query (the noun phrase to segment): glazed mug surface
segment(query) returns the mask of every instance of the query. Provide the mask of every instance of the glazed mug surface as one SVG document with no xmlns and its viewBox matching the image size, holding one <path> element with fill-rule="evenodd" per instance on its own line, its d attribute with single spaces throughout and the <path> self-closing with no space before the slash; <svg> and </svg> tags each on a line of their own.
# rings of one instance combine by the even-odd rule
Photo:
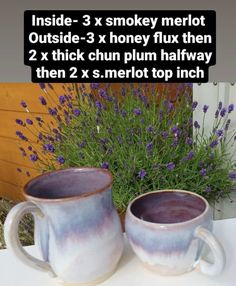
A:
<svg viewBox="0 0 236 286">
<path fill-rule="evenodd" d="M 70 284 L 92 284 L 103 281 L 113 273 L 123 252 L 123 235 L 118 215 L 113 205 L 111 187 L 112 189 L 112 176 L 110 172 L 104 169 L 94 168 L 73 168 L 62 170 L 49 172 L 33 179 L 24 187 L 24 194 L 27 200 L 15 206 L 9 213 L 5 222 L 4 229 L 5 240 L 8 248 L 24 263 L 40 270 L 51 272 L 63 282 Z M 32 213 L 35 221 L 35 243 L 39 248 L 44 260 L 40 260 L 28 254 L 20 244 L 18 236 L 18 226 L 21 219 L 27 213 Z"/>
<path fill-rule="evenodd" d="M 133 250 L 146 267 L 162 275 L 176 275 L 188 272 L 196 268 L 205 274 L 212 275 L 216 275 L 221 273 L 225 264 L 225 254 L 223 248 L 212 233 L 212 212 L 208 203 L 203 197 L 191 192 L 180 190 L 159 190 L 142 195 L 134 199 L 129 205 L 127 209 L 125 221 L 125 229 L 130 244 Z M 204 242 L 209 246 L 214 258 L 214 263 L 210 263 L 201 258 Z"/>
</svg>

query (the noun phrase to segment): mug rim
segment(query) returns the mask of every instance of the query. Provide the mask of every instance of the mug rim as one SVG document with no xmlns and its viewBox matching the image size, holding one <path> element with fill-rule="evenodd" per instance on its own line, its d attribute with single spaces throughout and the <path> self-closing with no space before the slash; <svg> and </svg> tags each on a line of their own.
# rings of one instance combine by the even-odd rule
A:
<svg viewBox="0 0 236 286">
<path fill-rule="evenodd" d="M 209 210 L 209 204 L 207 200 L 202 196 L 196 193 L 189 191 L 178 189 L 160 189 L 162 190 L 157 190 L 145 193 L 138 196 L 131 201 L 128 206 L 127 210 L 127 214 L 131 215 L 131 217 L 137 221 L 150 226 L 155 227 L 161 227 L 166 228 L 184 225 L 194 222 L 200 219 L 206 215 Z M 205 203 L 205 208 L 203 212 L 197 216 L 191 219 L 185 221 L 173 223 L 161 223 L 153 222 L 141 219 L 135 215 L 133 213 L 131 210 L 131 206 L 139 199 L 154 193 L 163 193 L 165 192 L 170 192 L 185 193 L 190 194 L 199 198 Z"/>
<path fill-rule="evenodd" d="M 23 190 L 23 194 L 25 198 L 32 201 L 45 202 L 53 203 L 54 202 L 58 202 L 71 201 L 80 199 L 104 192 L 105 191 L 109 189 L 112 185 L 113 181 L 113 176 L 111 172 L 109 170 L 97 167 L 70 167 L 72 168 L 67 168 L 49 171 L 39 175 L 31 179 L 24 185 Z M 63 173 L 73 171 L 79 171 L 77 172 L 85 171 L 83 172 L 89 171 L 93 171 L 91 170 L 98 171 L 108 174 L 108 183 L 104 185 L 104 187 L 95 190 L 95 191 L 74 196 L 68 196 L 60 198 L 41 198 L 37 196 L 29 195 L 27 191 L 30 185 L 31 184 L 35 181 L 39 180 L 39 179 L 47 177 L 51 175 Z"/>
</svg>

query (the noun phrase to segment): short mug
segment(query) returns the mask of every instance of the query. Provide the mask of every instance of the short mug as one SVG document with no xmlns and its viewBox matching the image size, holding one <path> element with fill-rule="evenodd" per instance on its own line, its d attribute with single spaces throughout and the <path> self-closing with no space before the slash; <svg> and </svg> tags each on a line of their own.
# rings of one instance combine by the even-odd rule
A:
<svg viewBox="0 0 236 286">
<path fill-rule="evenodd" d="M 213 222 L 211 209 L 207 201 L 201 196 L 191 192 L 180 190 L 159 190 L 141 195 L 130 202 L 126 212 L 125 227 L 126 233 L 131 246 L 138 257 L 149 269 L 153 270 L 162 275 L 175 275 L 182 274 L 197 268 L 204 274 L 213 275 L 217 275 L 223 270 L 225 263 L 225 254 L 223 248 L 212 233 L 212 228 Z M 214 258 L 214 263 L 209 263 L 202 258 L 202 251 L 204 243 L 209 246 Z"/>
<path fill-rule="evenodd" d="M 52 272 L 54 276 L 59 277 L 61 281 L 70 284 L 91 284 L 103 281 L 113 273 L 122 254 L 123 248 L 123 235 L 120 223 L 119 217 L 113 205 L 111 189 L 112 185 L 112 176 L 110 172 L 104 169 L 96 168 L 72 168 L 68 169 L 49 172 L 39 176 L 30 181 L 24 188 L 24 195 L 28 201 L 20 203 L 13 208 L 8 215 L 5 223 L 4 230 L 5 240 L 8 248 L 24 263 L 40 270 Z M 22 216 L 27 213 L 33 213 L 35 222 L 35 243 L 40 248 L 43 259 L 42 261 L 28 254 L 21 245 L 18 238 L 18 226 Z"/>
</svg>

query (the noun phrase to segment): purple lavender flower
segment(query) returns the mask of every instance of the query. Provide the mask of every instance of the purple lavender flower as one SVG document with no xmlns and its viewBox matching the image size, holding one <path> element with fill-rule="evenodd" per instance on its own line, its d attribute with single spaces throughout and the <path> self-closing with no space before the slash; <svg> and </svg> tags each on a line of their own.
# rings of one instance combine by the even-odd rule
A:
<svg viewBox="0 0 236 286">
<path fill-rule="evenodd" d="M 66 97 L 63 95 L 62 95 L 60 96 L 59 97 L 59 101 L 62 106 L 65 102 L 66 100 Z"/>
<path fill-rule="evenodd" d="M 218 110 L 221 110 L 223 105 L 221 101 L 218 103 Z"/>
<path fill-rule="evenodd" d="M 27 105 L 25 101 L 21 100 L 21 105 L 23 108 L 27 108 Z"/>
<path fill-rule="evenodd" d="M 171 162 L 166 165 L 166 166 L 169 171 L 170 171 L 174 170 L 175 166 L 176 165 L 172 162 Z"/>
<path fill-rule="evenodd" d="M 178 144 L 179 140 L 178 136 L 175 136 L 173 141 L 171 145 L 171 146 L 176 147 Z"/>
<path fill-rule="evenodd" d="M 23 157 L 26 157 L 27 156 L 26 152 L 23 152 L 21 153 Z"/>
<path fill-rule="evenodd" d="M 164 114 L 162 110 L 159 112 L 159 117 L 160 121 L 162 121 Z"/>
<path fill-rule="evenodd" d="M 228 131 L 230 123 L 231 123 L 231 119 L 228 119 L 227 121 L 224 129 L 226 130 L 224 131 Z"/>
<path fill-rule="evenodd" d="M 168 107 L 167 105 L 168 111 L 172 111 L 174 108 L 174 104 L 170 102 L 168 102 Z"/>
<path fill-rule="evenodd" d="M 58 134 L 59 133 L 58 129 L 54 128 L 52 130 L 53 133 Z"/>
<path fill-rule="evenodd" d="M 42 96 L 40 96 L 39 99 L 42 105 L 45 105 L 43 106 L 47 105 L 46 99 Z"/>
<path fill-rule="evenodd" d="M 219 137 L 221 137 L 223 135 L 223 131 L 224 130 L 220 129 L 216 131 L 216 135 Z"/>
<path fill-rule="evenodd" d="M 36 162 L 38 160 L 38 156 L 35 154 L 30 154 L 30 159 L 32 162 Z"/>
<path fill-rule="evenodd" d="M 90 86 L 90 88 L 94 90 L 94 89 L 98 89 L 100 85 L 99 83 L 91 83 Z"/>
<path fill-rule="evenodd" d="M 39 83 L 39 84 L 40 87 L 43 91 L 46 87 L 45 83 Z"/>
<path fill-rule="evenodd" d="M 115 104 L 114 109 L 116 115 L 120 114 L 119 113 L 119 108 L 118 104 Z"/>
<path fill-rule="evenodd" d="M 104 162 L 101 164 L 101 168 L 105 169 L 109 169 L 109 163 L 108 162 Z"/>
<path fill-rule="evenodd" d="M 165 99 L 163 101 L 164 106 L 168 106 L 168 101 L 169 100 Z"/>
<path fill-rule="evenodd" d="M 154 127 L 150 125 L 149 125 L 146 130 L 148 133 L 153 133 L 154 131 Z"/>
<path fill-rule="evenodd" d="M 230 173 L 229 174 L 229 179 L 234 180 L 236 179 L 236 172 L 235 171 Z"/>
<path fill-rule="evenodd" d="M 121 90 L 121 95 L 124 97 L 126 93 L 126 91 L 125 87 L 122 87 Z"/>
<path fill-rule="evenodd" d="M 68 102 L 70 103 L 67 104 L 68 108 L 72 109 L 73 107 L 72 103 Z"/>
<path fill-rule="evenodd" d="M 22 120 L 21 119 L 17 119 L 15 120 L 16 124 L 23 126 L 24 124 Z"/>
<path fill-rule="evenodd" d="M 210 147 L 213 148 L 217 146 L 219 142 L 217 141 L 219 140 L 214 140 L 210 143 Z"/>
<path fill-rule="evenodd" d="M 57 158 L 57 162 L 60 164 L 64 164 L 65 162 L 65 160 L 63 156 L 58 156 Z"/>
<path fill-rule="evenodd" d="M 146 148 L 148 152 L 151 152 L 153 148 L 153 144 L 154 143 L 151 142 L 147 143 Z"/>
<path fill-rule="evenodd" d="M 204 105 L 203 108 L 203 112 L 206 113 L 209 107 L 208 105 Z"/>
<path fill-rule="evenodd" d="M 208 193 L 212 191 L 211 187 L 209 185 L 205 190 L 206 193 Z"/>
<path fill-rule="evenodd" d="M 203 177 L 205 177 L 207 173 L 207 170 L 203 168 L 200 170 L 200 175 Z"/>
<path fill-rule="evenodd" d="M 120 145 L 124 144 L 123 143 L 123 140 L 121 136 L 119 136 L 121 135 L 117 136 L 117 140 Z"/>
<path fill-rule="evenodd" d="M 104 89 L 100 89 L 99 92 L 98 92 L 100 96 L 106 100 L 107 98 L 107 94 L 105 90 Z"/>
<path fill-rule="evenodd" d="M 215 115 L 216 120 L 217 119 L 219 115 L 219 110 L 216 110 Z"/>
<path fill-rule="evenodd" d="M 43 123 L 44 122 L 41 117 L 36 117 L 36 120 L 39 122 Z"/>
<path fill-rule="evenodd" d="M 22 132 L 18 131 L 16 131 L 16 135 L 22 140 L 24 141 L 28 141 L 28 138 L 25 136 L 24 136 Z"/>
<path fill-rule="evenodd" d="M 33 121 L 30 119 L 26 119 L 26 123 L 29 125 L 33 125 Z"/>
<path fill-rule="evenodd" d="M 53 108 L 53 109 L 49 107 L 48 110 L 49 114 L 53 116 L 56 116 L 58 111 L 57 112 L 57 108 Z"/>
<path fill-rule="evenodd" d="M 127 112 L 123 110 L 121 113 L 122 117 L 126 117 L 127 113 Z"/>
<path fill-rule="evenodd" d="M 43 134 L 40 132 L 39 131 L 38 138 L 40 141 L 43 140 Z"/>
<path fill-rule="evenodd" d="M 67 118 L 69 115 L 69 114 L 67 110 L 63 110 L 64 112 L 64 114 Z"/>
<path fill-rule="evenodd" d="M 163 139 L 167 139 L 168 137 L 168 132 L 167 131 L 163 131 L 162 133 L 161 131 L 161 135 Z"/>
<path fill-rule="evenodd" d="M 189 160 L 191 160 L 194 156 L 194 152 L 192 151 L 190 151 L 184 159 L 188 161 Z"/>
<path fill-rule="evenodd" d="M 178 135 L 179 133 L 179 128 L 177 126 L 173 126 L 171 130 L 173 131 L 171 132 Z"/>
<path fill-rule="evenodd" d="M 73 112 L 73 113 L 77 118 L 81 113 L 82 112 L 78 109 L 74 109 Z"/>
<path fill-rule="evenodd" d="M 83 140 L 79 145 L 80 148 L 85 148 L 87 144 L 87 141 L 85 140 Z"/>
<path fill-rule="evenodd" d="M 18 131 L 15 132 L 18 137 L 20 137 L 22 134 L 22 132 Z"/>
<path fill-rule="evenodd" d="M 234 109 L 234 104 L 230 104 L 228 107 L 228 113 L 231 113 Z"/>
<path fill-rule="evenodd" d="M 101 102 L 100 101 L 96 101 L 95 104 L 95 105 L 100 111 L 102 108 L 103 107 Z"/>
<path fill-rule="evenodd" d="M 227 111 L 226 108 L 222 108 L 220 112 L 220 116 L 223 117 L 225 116 Z"/>
<path fill-rule="evenodd" d="M 28 150 L 31 151 L 33 150 L 32 146 L 28 146 Z"/>
<path fill-rule="evenodd" d="M 201 128 L 200 127 L 199 123 L 196 121 L 194 121 L 194 127 L 197 129 Z"/>
<path fill-rule="evenodd" d="M 138 176 L 141 180 L 144 179 L 144 178 L 147 174 L 147 172 L 143 169 L 139 171 Z"/>
<path fill-rule="evenodd" d="M 49 135 L 47 135 L 46 138 L 50 141 L 54 142 L 55 141 L 53 136 Z"/>
<path fill-rule="evenodd" d="M 192 145 L 193 143 L 193 142 L 192 138 L 187 137 L 185 143 L 188 145 Z"/>
<path fill-rule="evenodd" d="M 142 113 L 141 109 L 139 108 L 135 108 L 133 111 L 136 116 L 140 116 Z"/>
<path fill-rule="evenodd" d="M 44 144 L 43 147 L 44 150 L 49 152 L 54 153 L 55 151 L 55 149 L 53 145 L 49 143 L 48 144 Z"/>
<path fill-rule="evenodd" d="M 192 110 L 193 112 L 196 108 L 198 104 L 197 100 L 196 102 L 195 100 L 192 104 Z"/>
</svg>

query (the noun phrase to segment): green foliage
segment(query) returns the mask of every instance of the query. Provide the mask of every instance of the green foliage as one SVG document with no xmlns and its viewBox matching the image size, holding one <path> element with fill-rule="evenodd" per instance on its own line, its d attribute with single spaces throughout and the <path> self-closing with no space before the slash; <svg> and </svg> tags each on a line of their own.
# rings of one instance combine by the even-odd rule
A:
<svg viewBox="0 0 236 286">
<path fill-rule="evenodd" d="M 33 220 L 31 215 L 26 215 L 23 219 L 20 224 L 19 231 L 19 237 L 22 244 L 23 245 L 29 245 L 33 244 L 33 228 L 34 228 L 33 224 Z M 1 199 L 0 202 L 0 249 L 5 248 L 4 235 L 4 230 L 3 232 L 5 218 L 10 210 L 14 205 L 14 203 L 3 199 Z"/>
<path fill-rule="evenodd" d="M 104 90 L 97 85 L 91 85 L 92 93 L 88 94 L 83 88 L 76 88 L 76 97 L 72 99 L 60 96 L 57 108 L 63 112 L 64 120 L 58 120 L 59 111 L 51 116 L 57 119 L 58 125 L 57 134 L 49 127 L 47 132 L 53 139 L 45 135 L 40 139 L 43 157 L 37 154 L 39 158 L 36 163 L 42 171 L 52 170 L 59 167 L 63 168 L 81 166 L 90 166 L 108 168 L 112 173 L 114 177 L 113 194 L 116 207 L 121 211 L 125 211 L 129 201 L 137 195 L 150 191 L 160 189 L 183 189 L 195 192 L 204 196 L 210 201 L 214 201 L 222 197 L 228 196 L 235 184 L 232 178 L 236 177 L 236 173 L 232 172 L 235 163 L 227 152 L 229 144 L 234 143 L 234 134 L 232 130 L 229 135 L 229 115 L 233 110 L 233 104 L 226 108 L 219 106 L 215 121 L 210 133 L 204 134 L 204 122 L 208 107 L 204 106 L 203 110 L 196 109 L 197 103 L 192 103 L 192 87 L 184 83 L 179 89 L 176 104 L 171 103 L 168 93 L 157 94 L 155 89 L 141 87 L 124 86 L 119 96 L 115 95 L 108 85 Z M 201 130 L 199 122 L 193 122 L 192 117 L 193 112 L 204 112 Z M 50 153 L 51 160 L 44 160 L 46 153 Z"/>
</svg>

